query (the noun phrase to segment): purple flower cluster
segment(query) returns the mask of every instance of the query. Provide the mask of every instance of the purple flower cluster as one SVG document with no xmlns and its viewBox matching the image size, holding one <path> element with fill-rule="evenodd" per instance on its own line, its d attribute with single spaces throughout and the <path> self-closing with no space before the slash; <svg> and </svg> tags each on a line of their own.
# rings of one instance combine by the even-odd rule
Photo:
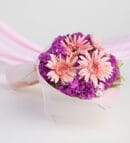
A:
<svg viewBox="0 0 130 143">
<path fill-rule="evenodd" d="M 45 66 L 50 58 L 50 54 L 53 54 L 59 57 L 59 55 L 62 55 L 62 57 L 66 57 L 67 54 L 65 49 L 61 43 L 61 40 L 64 40 L 65 36 L 58 36 L 54 41 L 51 46 L 49 50 L 40 54 L 39 57 L 39 62 L 40 60 L 39 66 L 39 70 L 40 74 L 43 78 L 45 80 L 51 85 L 63 93 L 65 93 L 65 94 L 73 97 L 77 97 L 83 99 L 90 99 L 94 97 L 96 97 L 96 89 L 91 81 L 86 82 L 84 79 L 79 78 L 78 72 L 75 76 L 73 80 L 74 81 L 62 83 L 59 81 L 58 83 L 54 83 L 50 81 L 47 75 L 47 73 L 51 70 Z M 120 77 L 120 74 L 119 69 L 117 65 L 117 61 L 115 57 L 112 55 L 110 55 L 110 57 L 109 61 L 111 64 L 113 68 L 113 73 L 112 71 L 111 77 L 104 82 L 102 81 L 98 81 L 99 83 L 103 83 L 104 87 L 104 89 L 110 88 L 115 81 Z M 87 35 L 85 38 L 91 42 L 90 35 Z M 82 36 L 83 34 L 79 32 L 80 33 L 75 33 L 72 35 L 77 35 L 77 36 L 81 35 Z"/>
<path fill-rule="evenodd" d="M 90 82 L 85 82 L 85 80 L 81 79 L 80 80 L 78 76 L 75 76 L 74 80 L 71 82 L 67 83 L 64 85 L 60 85 L 58 89 L 62 92 L 68 95 L 73 97 L 77 97 L 81 99 L 92 99 L 90 98 L 95 97 L 95 89 L 92 83 Z"/>
<path fill-rule="evenodd" d="M 105 90 L 106 89 L 111 87 L 116 80 L 117 82 L 117 80 L 120 76 L 120 71 L 117 64 L 117 61 L 115 57 L 116 56 L 110 55 L 110 60 L 108 61 L 110 61 L 113 68 L 113 71 L 111 77 L 104 82 L 103 81 L 104 85 Z"/>
</svg>

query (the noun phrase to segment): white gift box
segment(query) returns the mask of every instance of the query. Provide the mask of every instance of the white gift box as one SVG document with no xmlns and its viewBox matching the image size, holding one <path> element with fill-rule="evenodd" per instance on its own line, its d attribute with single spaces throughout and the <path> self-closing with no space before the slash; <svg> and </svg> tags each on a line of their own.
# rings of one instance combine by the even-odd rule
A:
<svg viewBox="0 0 130 143">
<path fill-rule="evenodd" d="M 105 90 L 104 96 L 98 98 L 94 98 L 90 100 L 84 100 L 66 95 L 60 91 L 59 91 L 50 85 L 39 75 L 39 79 L 42 87 L 42 93 L 44 101 L 43 103 L 44 105 L 44 111 L 45 115 L 52 119 L 54 121 L 62 121 L 67 122 L 65 121 L 72 123 L 72 122 L 81 123 L 81 122 L 83 123 L 87 122 L 88 118 L 91 116 L 94 118 L 96 118 L 97 114 L 96 113 L 100 111 L 98 110 L 106 109 L 110 108 L 117 98 L 117 97 L 119 93 L 119 88 L 113 88 L 106 91 Z M 98 106 L 102 108 L 100 108 L 96 107 Z"/>
</svg>

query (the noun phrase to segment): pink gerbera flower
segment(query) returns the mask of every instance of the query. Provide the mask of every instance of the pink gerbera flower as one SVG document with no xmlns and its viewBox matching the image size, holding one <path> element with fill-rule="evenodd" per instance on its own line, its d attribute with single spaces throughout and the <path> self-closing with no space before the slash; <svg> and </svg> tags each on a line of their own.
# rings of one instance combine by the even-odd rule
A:
<svg viewBox="0 0 130 143">
<path fill-rule="evenodd" d="M 94 38 L 93 35 L 90 35 L 90 37 L 92 44 L 94 47 L 95 48 L 99 50 L 100 51 L 104 52 L 104 54 L 109 54 L 108 50 L 107 49 L 102 47 L 101 43 Z"/>
<path fill-rule="evenodd" d="M 92 57 L 87 51 L 85 54 L 85 56 L 80 56 L 80 60 L 78 62 L 80 65 L 80 69 L 79 73 L 80 77 L 85 79 L 87 83 L 89 79 L 93 82 L 96 87 L 98 84 L 98 80 L 100 80 L 104 81 L 110 77 L 112 72 L 112 68 L 111 63 L 107 60 L 109 60 L 109 56 L 107 56 L 101 51 L 96 50 L 92 53 Z"/>
<path fill-rule="evenodd" d="M 67 82 L 72 81 L 76 73 L 76 72 L 73 66 L 77 59 L 77 58 L 70 59 L 72 58 L 68 57 L 67 56 L 66 60 L 60 57 L 61 58 L 59 58 L 52 54 L 50 54 L 51 59 L 50 59 L 46 65 L 46 67 L 47 67 L 52 70 L 50 72 L 49 71 L 47 75 L 49 79 L 53 82 L 57 83 L 60 79 L 63 82 Z"/>
<path fill-rule="evenodd" d="M 102 46 L 101 43 L 94 38 L 93 35 L 90 35 L 90 38 L 92 43 L 95 48 L 100 50 L 101 48 L 102 50 Z"/>
<path fill-rule="evenodd" d="M 89 50 L 88 51 L 93 49 L 92 45 L 88 42 L 89 41 L 85 39 L 85 36 L 78 36 L 77 38 L 77 35 L 71 36 L 73 35 L 68 35 L 70 36 L 66 36 L 65 40 L 61 42 L 63 46 L 64 46 L 66 50 L 68 55 L 73 54 L 74 55 L 83 54 L 85 50 Z"/>
</svg>

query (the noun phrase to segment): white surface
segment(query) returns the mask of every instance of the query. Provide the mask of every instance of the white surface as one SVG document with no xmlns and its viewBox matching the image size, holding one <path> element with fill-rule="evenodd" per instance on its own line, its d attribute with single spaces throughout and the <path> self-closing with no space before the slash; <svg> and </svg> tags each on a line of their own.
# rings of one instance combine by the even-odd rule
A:
<svg viewBox="0 0 130 143">
<path fill-rule="evenodd" d="M 68 119 L 70 120 L 55 120 L 54 124 L 45 118 L 43 110 L 44 103 L 43 98 L 41 94 L 41 90 L 40 85 L 34 86 L 30 88 L 23 89 L 15 91 L 11 90 L 7 85 L 5 79 L 3 75 L 1 75 L 0 86 L 0 92 L 1 90 L 0 99 L 0 142 L 5 143 L 17 143 L 17 142 L 21 143 L 25 142 L 30 143 L 37 142 L 41 143 L 44 142 L 48 143 L 52 142 L 56 142 L 61 143 L 59 142 L 67 143 L 69 142 L 84 143 L 88 142 L 93 143 L 102 142 L 110 143 L 108 142 L 117 143 L 123 143 L 121 142 L 130 143 L 130 136 L 129 138 L 130 131 L 130 103 L 129 105 L 130 99 L 130 90 L 129 86 L 130 80 L 129 74 L 130 72 L 130 68 L 128 69 L 130 62 L 126 63 L 122 72 L 125 76 L 126 80 L 121 88 L 121 93 L 116 102 L 111 109 L 104 110 L 92 104 L 88 104 L 87 111 L 85 108 L 85 113 L 89 115 L 86 121 L 82 123 L 76 120 L 72 121 L 69 116 Z M 2 63 L 0 67 L 2 68 Z"/>
<path fill-rule="evenodd" d="M 88 119 L 84 125 L 74 122 L 70 124 L 69 121 L 62 123 L 57 122 L 53 125 L 49 123 L 44 117 L 43 112 L 43 99 L 41 95 L 41 90 L 39 85 L 28 89 L 24 89 L 21 91 L 13 91 L 8 88 L 1 75 L 0 90 L 1 91 L 0 98 L 0 143 L 35 143 L 33 142 L 41 143 L 45 142 L 46 143 L 54 142 L 63 143 L 73 142 L 82 143 L 105 143 L 103 142 L 110 143 L 129 143 L 130 141 L 130 87 L 129 89 L 130 81 L 130 62 L 125 62 L 123 69 L 123 73 L 126 79 L 121 89 L 121 94 L 118 99 L 116 104 L 110 109 L 106 111 L 103 110 L 94 105 L 90 105 L 88 108 Z M 100 39 L 110 37 L 130 34 L 129 26 L 130 24 L 130 19 L 129 15 L 130 11 L 129 6 L 129 0 L 102 0 L 98 1 L 90 0 L 92 1 L 84 0 L 64 0 L 66 1 L 58 0 L 32 0 L 3 0 L 5 1 L 0 0 L 0 17 L 9 24 L 16 28 L 20 32 L 33 41 L 38 43 L 46 47 L 52 42 L 53 38 L 59 34 L 80 31 L 87 33 L 93 33 Z"/>
</svg>

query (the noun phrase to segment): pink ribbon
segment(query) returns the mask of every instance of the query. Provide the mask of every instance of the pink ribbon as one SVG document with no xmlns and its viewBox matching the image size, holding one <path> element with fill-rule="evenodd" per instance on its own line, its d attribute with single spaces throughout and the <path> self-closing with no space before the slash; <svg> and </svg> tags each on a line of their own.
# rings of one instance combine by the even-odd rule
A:
<svg viewBox="0 0 130 143">
<path fill-rule="evenodd" d="M 21 63 L 34 60 L 41 51 L 42 53 L 42 47 L 36 44 L 31 42 L 19 34 L 14 30 L 1 21 L 0 24 L 0 46 L 1 50 L 0 55 L 0 60 L 8 61 L 10 63 Z M 113 38 L 102 41 L 103 46 L 107 48 L 110 52 L 111 53 L 121 60 L 126 60 L 130 59 L 130 36 L 125 36 L 123 37 Z M 26 56 L 25 58 L 25 54 L 26 52 Z"/>
<path fill-rule="evenodd" d="M 5 61 L 11 63 L 22 63 L 22 62 L 34 60 L 34 56 L 36 58 L 37 55 L 42 51 L 42 47 L 27 40 L 19 34 L 14 30 L 6 25 L 4 22 L 0 22 L 0 39 L 1 37 L 0 44 L 0 48 L 2 49 L 0 53 L 0 60 Z M 26 52 L 26 56 L 25 58 L 25 54 Z M 3 44 L 2 42 L 3 40 Z"/>
<path fill-rule="evenodd" d="M 125 36 L 121 37 L 108 39 L 103 41 L 103 46 L 109 50 L 110 52 L 111 53 L 117 57 L 117 59 L 119 59 L 123 61 L 125 60 L 129 60 L 130 58 L 130 36 Z"/>
</svg>

